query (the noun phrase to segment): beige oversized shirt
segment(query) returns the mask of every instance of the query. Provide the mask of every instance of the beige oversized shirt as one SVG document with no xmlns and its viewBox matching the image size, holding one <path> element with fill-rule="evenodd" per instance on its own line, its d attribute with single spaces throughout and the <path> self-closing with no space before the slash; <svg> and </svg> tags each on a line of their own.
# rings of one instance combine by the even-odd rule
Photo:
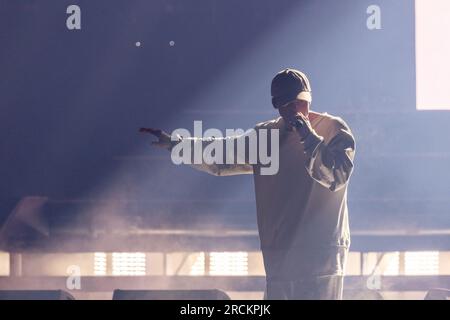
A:
<svg viewBox="0 0 450 320">
<path fill-rule="evenodd" d="M 293 280 L 305 277 L 327 275 L 343 275 L 345 259 L 350 243 L 350 238 L 347 203 L 347 191 L 348 181 L 352 172 L 355 149 L 355 143 L 351 130 L 341 118 L 324 113 L 319 113 L 310 124 L 315 132 L 302 143 L 297 132 L 287 128 L 282 117 L 257 124 L 255 129 L 279 129 L 279 172 L 274 175 L 260 175 L 260 164 L 206 164 L 192 165 L 197 169 L 216 175 L 254 174 L 258 227 L 266 272 L 268 278 L 286 280 Z M 214 139 L 202 139 L 194 138 L 194 143 L 206 144 Z M 222 139 L 243 139 L 245 135 Z"/>
</svg>

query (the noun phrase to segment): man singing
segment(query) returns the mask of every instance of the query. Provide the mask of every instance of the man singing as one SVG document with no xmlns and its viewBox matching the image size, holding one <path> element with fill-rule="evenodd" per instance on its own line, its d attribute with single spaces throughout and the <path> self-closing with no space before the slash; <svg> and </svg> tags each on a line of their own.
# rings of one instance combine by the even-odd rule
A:
<svg viewBox="0 0 450 320">
<path fill-rule="evenodd" d="M 266 129 L 279 129 L 279 171 L 272 175 L 260 174 L 261 164 L 240 163 L 228 164 L 193 164 L 198 169 L 216 175 L 253 174 L 255 187 L 258 229 L 266 274 L 266 299 L 342 299 L 344 270 L 350 244 L 350 238 L 347 203 L 347 185 L 353 169 L 355 149 L 355 140 L 349 127 L 341 118 L 324 113 L 315 112 L 310 110 L 312 100 L 310 83 L 305 74 L 295 69 L 284 69 L 273 78 L 271 86 L 272 104 L 278 111 L 281 117 L 255 125 L 255 130 Z M 158 139 L 154 144 L 171 150 L 178 141 L 172 141 L 171 136 L 161 130 L 142 129 L 155 135 Z M 193 143 L 208 143 L 211 139 L 194 138 Z M 221 138 L 225 141 L 229 139 L 245 139 L 245 135 Z"/>
</svg>

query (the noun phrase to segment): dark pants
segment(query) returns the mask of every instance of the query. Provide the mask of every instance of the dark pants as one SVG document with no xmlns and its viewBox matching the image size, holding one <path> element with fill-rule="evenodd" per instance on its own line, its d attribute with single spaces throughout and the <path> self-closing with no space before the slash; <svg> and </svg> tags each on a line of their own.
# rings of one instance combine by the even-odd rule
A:
<svg viewBox="0 0 450 320">
<path fill-rule="evenodd" d="M 293 281 L 281 281 L 268 279 L 265 294 L 265 299 L 270 300 L 341 300 L 343 291 L 343 276 L 333 275 L 335 276 L 324 276 L 307 278 Z"/>
</svg>

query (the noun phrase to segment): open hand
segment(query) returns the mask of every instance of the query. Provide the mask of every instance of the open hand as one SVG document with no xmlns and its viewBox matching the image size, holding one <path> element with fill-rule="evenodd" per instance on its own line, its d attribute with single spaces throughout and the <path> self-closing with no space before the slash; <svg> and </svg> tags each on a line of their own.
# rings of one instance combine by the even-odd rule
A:
<svg viewBox="0 0 450 320">
<path fill-rule="evenodd" d="M 148 133 L 154 136 L 159 140 L 155 141 L 152 141 L 151 144 L 155 146 L 163 148 L 170 149 L 172 145 L 171 136 L 162 130 L 158 129 L 150 128 L 141 128 L 140 127 L 139 132 L 144 133 Z"/>
</svg>

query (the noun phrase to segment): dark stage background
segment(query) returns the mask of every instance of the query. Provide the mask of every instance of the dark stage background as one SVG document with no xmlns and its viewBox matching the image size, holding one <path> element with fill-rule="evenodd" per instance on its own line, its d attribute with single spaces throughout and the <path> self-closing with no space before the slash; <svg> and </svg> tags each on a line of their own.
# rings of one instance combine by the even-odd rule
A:
<svg viewBox="0 0 450 320">
<path fill-rule="evenodd" d="M 126 230 L 132 228 L 257 229 L 252 176 L 212 177 L 185 166 L 172 165 L 168 152 L 149 147 L 150 138 L 137 133 L 140 126 L 159 127 L 170 131 L 182 127 L 193 131 L 193 120 L 203 120 L 203 128 L 251 128 L 258 122 L 277 116 L 270 102 L 270 81 L 275 73 L 286 66 L 301 69 L 309 75 L 313 90 L 313 110 L 341 116 L 351 127 L 357 140 L 355 168 L 348 195 L 351 224 L 354 232 L 387 230 L 450 229 L 450 138 L 450 113 L 443 111 L 417 111 L 415 97 L 414 11 L 413 1 L 376 0 L 382 11 L 382 30 L 369 31 L 366 26 L 366 8 L 374 1 L 358 0 L 322 1 L 200 0 L 180 0 L 10 1 L 0 0 L 0 222 L 5 220 L 18 200 L 26 196 L 48 196 L 45 212 L 53 229 L 108 228 Z M 66 29 L 66 7 L 74 3 L 81 7 L 82 30 Z M 441 242 L 435 246 L 450 246 Z"/>
</svg>

